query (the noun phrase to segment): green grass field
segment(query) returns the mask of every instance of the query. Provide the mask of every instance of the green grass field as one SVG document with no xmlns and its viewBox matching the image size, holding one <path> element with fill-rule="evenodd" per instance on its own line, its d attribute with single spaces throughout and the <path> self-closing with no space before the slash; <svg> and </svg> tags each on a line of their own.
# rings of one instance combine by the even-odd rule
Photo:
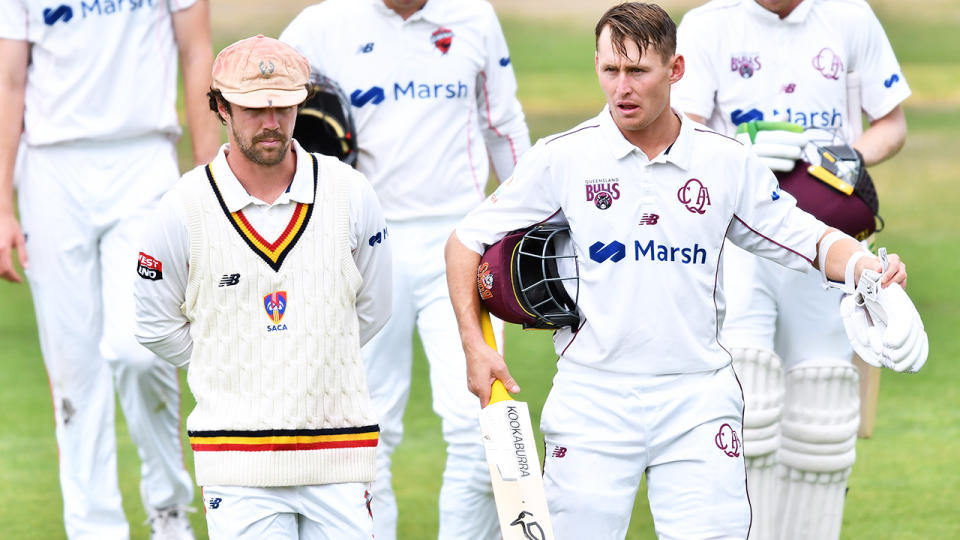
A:
<svg viewBox="0 0 960 540">
<path fill-rule="evenodd" d="M 849 483 L 843 534 L 844 539 L 960 539 L 960 521 L 955 506 L 960 497 L 960 469 L 955 441 L 960 440 L 960 395 L 956 381 L 960 374 L 960 339 L 953 332 L 960 324 L 960 290 L 952 284 L 960 269 L 956 211 L 960 206 L 958 141 L 960 134 L 960 42 L 957 9 L 945 1 L 902 3 L 884 0 L 874 5 L 892 40 L 914 94 L 905 106 L 910 129 L 906 146 L 896 158 L 872 170 L 881 196 L 881 212 L 888 226 L 877 241 L 905 257 L 910 271 L 909 290 L 924 319 L 932 347 L 925 371 L 917 375 L 883 374 L 874 436 L 858 442 L 858 460 Z M 0 283 L 0 411 L 0 538 L 64 538 L 51 401 L 27 286 Z M 506 8 L 502 20 L 519 81 L 519 91 L 534 138 L 562 130 L 594 114 L 604 102 L 592 71 L 592 25 L 608 2 L 587 15 L 542 21 Z M 394 459 L 394 481 L 400 507 L 400 538 L 417 540 L 435 538 L 437 528 L 436 503 L 444 457 L 439 421 L 431 411 L 425 360 L 418 348 L 410 403 L 406 415 L 406 436 Z M 519 399 L 527 400 L 536 417 L 550 387 L 555 358 L 547 333 L 507 331 L 507 361 L 524 390 Z M 244 22 L 230 21 L 230 2 L 214 2 L 214 36 L 216 49 L 256 31 L 275 36 L 304 2 L 280 1 L 268 15 L 246 9 Z M 134 539 L 149 536 L 138 495 L 139 463 L 122 418 L 118 417 L 120 480 Z M 631 539 L 654 539 L 652 524 L 641 490 L 629 533 Z M 206 538 L 199 492 L 192 521 L 199 538 Z M 183 403 L 185 414 L 193 405 L 188 392 Z"/>
</svg>

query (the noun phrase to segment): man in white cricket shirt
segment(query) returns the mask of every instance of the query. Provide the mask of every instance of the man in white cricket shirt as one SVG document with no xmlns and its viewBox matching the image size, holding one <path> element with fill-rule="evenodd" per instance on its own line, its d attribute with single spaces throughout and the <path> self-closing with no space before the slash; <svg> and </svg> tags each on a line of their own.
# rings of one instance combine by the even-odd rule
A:
<svg viewBox="0 0 960 540">
<path fill-rule="evenodd" d="M 290 45 L 261 35 L 237 42 L 221 51 L 214 64 L 209 105 L 227 126 L 229 139 L 211 163 L 188 172 L 161 201 L 153 216 L 154 227 L 141 239 L 141 255 L 164 275 L 136 281 L 138 340 L 177 367 L 188 363 L 188 383 L 198 403 L 186 421 L 211 539 L 296 538 L 334 540 L 370 540 L 373 531 L 367 490 L 375 474 L 378 427 L 368 392 L 360 349 L 388 320 L 391 301 L 389 241 L 383 239 L 384 221 L 374 191 L 363 175 L 333 157 L 307 153 L 292 137 L 298 109 L 308 97 L 309 63 Z"/>
<path fill-rule="evenodd" d="M 498 378 L 513 392 L 520 390 L 499 354 L 485 345 L 480 331 L 476 268 L 484 249 L 512 231 L 551 219 L 568 224 L 579 268 L 580 327 L 562 329 L 554 335 L 558 371 L 543 411 L 541 426 L 546 443 L 544 474 L 549 508 L 557 539 L 624 538 L 641 477 L 646 474 L 649 501 L 659 539 L 713 538 L 744 539 L 751 523 L 741 442 L 743 399 L 729 356 L 718 338 L 724 311 L 721 254 L 725 238 L 749 251 L 801 272 L 816 266 L 830 279 L 843 279 L 850 260 L 851 282 L 867 269 L 881 270 L 879 258 L 862 254 L 859 242 L 830 228 L 796 207 L 793 197 L 779 190 L 774 175 L 740 143 L 704 127 L 670 106 L 670 87 L 684 75 L 684 57 L 675 54 L 676 27 L 664 10 L 652 4 L 628 3 L 612 7 L 596 24 L 596 72 L 608 103 L 598 116 L 566 132 L 541 140 L 522 157 L 511 179 L 460 223 L 446 246 L 449 284 L 467 358 L 470 389 L 486 404 L 491 383 Z M 892 255 L 882 285 L 898 287 L 906 280 L 905 267 Z"/>
<path fill-rule="evenodd" d="M 751 539 L 837 539 L 840 534 L 846 485 L 854 463 L 860 407 L 857 371 L 852 362 L 853 350 L 842 325 L 839 308 L 841 291 L 823 289 L 817 275 L 792 272 L 728 244 L 724 252 L 725 284 L 729 305 L 722 333 L 744 387 L 746 405 L 744 445 L 754 517 Z M 886 35 L 867 3 L 857 0 L 715 0 L 686 13 L 678 29 L 678 50 L 686 59 L 686 76 L 674 87 L 674 107 L 732 137 L 741 123 L 762 120 L 784 121 L 807 128 L 836 130 L 860 152 L 867 167 L 893 156 L 905 142 L 907 124 L 900 105 L 911 93 Z M 776 171 L 791 171 L 805 137 L 785 147 L 762 144 L 764 136 L 787 142 L 775 131 L 758 133 L 754 150 Z M 838 222 L 807 207 L 829 225 L 840 226 Z M 861 130 L 861 115 L 865 113 L 871 125 Z M 794 155 L 780 155 L 791 148 Z"/>
<path fill-rule="evenodd" d="M 139 345 L 134 339 L 131 261 L 136 252 L 133 242 L 147 210 L 179 177 L 175 143 L 180 134 L 176 105 L 178 55 L 182 67 L 186 113 L 196 164 L 211 160 L 219 143 L 219 128 L 204 110 L 212 58 L 207 1 L 186 0 L 127 2 L 43 2 L 8 0 L 0 2 L 0 162 L 0 279 L 22 281 L 12 265 L 11 249 L 16 250 L 31 287 L 43 355 L 53 397 L 66 534 L 69 538 L 124 539 L 130 536 L 117 479 L 114 419 L 114 386 L 141 459 L 141 494 L 154 538 L 193 538 L 184 510 L 194 497 L 188 471 L 184 467 L 180 434 L 180 390 L 177 370 Z M 22 231 L 13 211 L 14 167 L 19 143 L 21 149 L 16 178 Z"/>
<path fill-rule="evenodd" d="M 478 404 L 467 389 L 458 334 L 444 279 L 443 244 L 457 222 L 484 197 L 491 162 L 500 181 L 510 176 L 517 158 L 529 147 L 529 135 L 518 100 L 509 50 L 492 7 L 483 0 L 330 0 L 308 7 L 292 21 L 279 38 L 301 50 L 316 71 L 337 82 L 350 98 L 359 148 L 357 168 L 369 178 L 381 202 L 395 254 L 393 316 L 383 331 L 363 349 L 372 397 L 379 415 L 382 433 L 378 456 L 378 477 L 374 487 L 373 510 L 377 540 L 396 538 L 397 509 L 390 469 L 391 455 L 403 437 L 402 419 L 410 389 L 414 328 L 419 334 L 428 360 L 434 412 L 440 416 L 448 455 L 439 499 L 439 538 L 479 540 L 499 538 L 496 513 L 477 420 Z"/>
</svg>

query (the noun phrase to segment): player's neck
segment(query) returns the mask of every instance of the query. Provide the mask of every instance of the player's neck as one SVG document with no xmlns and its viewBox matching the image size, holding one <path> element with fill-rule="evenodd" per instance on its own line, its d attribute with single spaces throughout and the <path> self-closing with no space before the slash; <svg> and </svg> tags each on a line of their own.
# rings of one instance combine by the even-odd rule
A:
<svg viewBox="0 0 960 540">
<path fill-rule="evenodd" d="M 292 145 L 286 156 L 279 164 L 270 166 L 258 164 L 250 160 L 238 149 L 232 151 L 228 149 L 226 155 L 227 162 L 239 182 L 249 195 L 264 202 L 272 204 L 290 185 L 296 171 L 297 155 Z"/>
<path fill-rule="evenodd" d="M 620 130 L 627 141 L 642 150 L 649 159 L 653 159 L 675 142 L 680 133 L 681 121 L 668 105 L 660 115 L 649 125 L 642 129 L 630 131 Z"/>
</svg>

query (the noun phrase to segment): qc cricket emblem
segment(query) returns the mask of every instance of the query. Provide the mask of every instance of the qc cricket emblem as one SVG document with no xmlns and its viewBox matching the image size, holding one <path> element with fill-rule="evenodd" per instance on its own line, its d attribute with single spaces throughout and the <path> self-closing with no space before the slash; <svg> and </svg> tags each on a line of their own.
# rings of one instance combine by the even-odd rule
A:
<svg viewBox="0 0 960 540">
<path fill-rule="evenodd" d="M 708 189 L 697 178 L 690 178 L 678 191 L 678 199 L 691 213 L 702 214 L 706 214 L 706 207 L 711 205 Z"/>
<path fill-rule="evenodd" d="M 263 296 L 263 305 L 266 313 L 272 324 L 267 326 L 268 332 L 281 331 L 287 330 L 287 325 L 281 323 L 285 313 L 287 305 L 287 291 L 276 291 Z"/>
<path fill-rule="evenodd" d="M 735 430 L 729 424 L 723 423 L 715 437 L 715 444 L 720 449 L 729 457 L 740 457 L 740 440 Z"/>
<path fill-rule="evenodd" d="M 431 40 L 436 48 L 444 55 L 447 54 L 452 44 L 453 33 L 450 29 L 444 28 L 439 28 L 431 34 Z"/>
</svg>

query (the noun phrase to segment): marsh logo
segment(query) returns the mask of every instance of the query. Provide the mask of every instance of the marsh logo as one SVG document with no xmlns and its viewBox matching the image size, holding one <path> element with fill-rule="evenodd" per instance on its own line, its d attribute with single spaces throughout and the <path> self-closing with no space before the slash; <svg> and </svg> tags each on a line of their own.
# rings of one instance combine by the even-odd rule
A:
<svg viewBox="0 0 960 540">
<path fill-rule="evenodd" d="M 753 121 L 759 121 L 764 119 L 764 113 L 754 108 L 744 112 L 742 109 L 736 109 L 732 111 L 730 117 L 733 124 L 737 125 Z"/>
<path fill-rule="evenodd" d="M 64 4 L 54 8 L 45 8 L 43 11 L 43 20 L 46 25 L 51 26 L 61 20 L 65 23 L 69 22 L 73 17 L 73 9 L 68 5 Z"/>
<path fill-rule="evenodd" d="M 352 106 L 360 108 L 371 102 L 373 105 L 377 105 L 384 101 L 385 95 L 383 88 L 375 86 L 365 91 L 359 90 L 359 89 L 352 92 L 350 96 Z"/>
<path fill-rule="evenodd" d="M 840 78 L 840 75 L 843 71 L 844 65 L 840 57 L 830 48 L 824 46 L 812 60 L 813 67 L 818 71 L 826 78 L 836 80 Z"/>
<path fill-rule="evenodd" d="M 458 99 L 467 98 L 470 94 L 468 85 L 460 80 L 450 83 L 419 83 L 412 80 L 404 82 L 394 82 L 392 88 L 392 96 L 395 101 L 407 100 L 452 99 Z M 351 104 L 359 109 L 369 103 L 377 106 L 387 98 L 387 91 L 383 88 L 376 85 L 367 90 L 356 89 L 350 95 Z"/>
<path fill-rule="evenodd" d="M 506 67 L 511 64 L 510 63 L 511 61 L 510 56 L 506 56 L 499 59 L 499 63 L 502 67 Z"/>
<path fill-rule="evenodd" d="M 894 73 L 887 79 L 883 81 L 884 88 L 890 88 L 896 83 L 900 81 L 900 78 L 898 74 Z"/>
<path fill-rule="evenodd" d="M 155 0 L 80 0 L 79 5 L 79 15 L 82 20 L 92 16 L 107 16 L 137 11 L 145 7 L 153 7 Z M 55 7 L 44 9 L 42 13 L 44 25 L 51 26 L 59 22 L 67 23 L 74 19 L 75 13 L 74 8 L 68 4 L 62 4 Z"/>
<path fill-rule="evenodd" d="M 589 256 L 594 262 L 602 263 L 609 259 L 615 263 L 621 261 L 625 256 L 625 245 L 617 241 L 614 241 L 608 244 L 601 242 L 596 242 L 589 247 Z"/>
</svg>

